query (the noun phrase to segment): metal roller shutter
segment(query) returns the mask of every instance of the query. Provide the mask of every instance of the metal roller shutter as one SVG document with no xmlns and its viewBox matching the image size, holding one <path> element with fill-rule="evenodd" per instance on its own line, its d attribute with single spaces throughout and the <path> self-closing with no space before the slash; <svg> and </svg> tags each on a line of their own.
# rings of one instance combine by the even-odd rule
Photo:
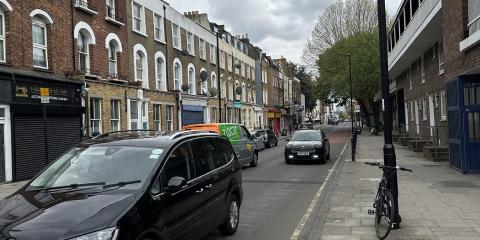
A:
<svg viewBox="0 0 480 240">
<path fill-rule="evenodd" d="M 42 117 L 16 117 L 14 122 L 15 126 L 15 180 L 20 181 L 27 180 L 31 178 L 42 169 L 46 166 L 45 142 L 44 133 L 44 123 Z"/>
<path fill-rule="evenodd" d="M 60 156 L 73 146 L 81 141 L 81 120 L 79 116 L 57 117 L 47 117 L 47 134 L 48 160 L 45 148 L 45 134 L 44 121 L 42 117 L 22 117 L 15 117 L 15 180 L 19 181 L 31 179 L 48 164 Z"/>
</svg>

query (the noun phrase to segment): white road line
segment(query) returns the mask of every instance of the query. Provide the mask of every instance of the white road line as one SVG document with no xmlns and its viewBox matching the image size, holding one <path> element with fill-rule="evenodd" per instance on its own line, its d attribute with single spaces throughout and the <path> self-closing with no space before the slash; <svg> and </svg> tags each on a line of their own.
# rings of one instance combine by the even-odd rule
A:
<svg viewBox="0 0 480 240">
<path fill-rule="evenodd" d="M 317 193 L 315 195 L 310 205 L 307 209 L 305 213 L 300 221 L 290 239 L 291 240 L 298 240 L 303 229 L 308 220 L 318 201 L 323 191 L 331 176 L 331 174 L 335 171 L 330 171 Z M 332 169 L 333 170 L 335 169 L 340 159 L 343 155 L 346 149 L 346 147 L 348 143 L 348 140 L 344 145 L 343 149 L 337 159 Z"/>
</svg>

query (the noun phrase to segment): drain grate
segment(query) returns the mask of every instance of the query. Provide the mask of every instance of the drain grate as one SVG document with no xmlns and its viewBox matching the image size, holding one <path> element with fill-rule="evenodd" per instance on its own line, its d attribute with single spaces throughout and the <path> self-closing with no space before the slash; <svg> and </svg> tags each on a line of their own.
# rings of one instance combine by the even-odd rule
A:
<svg viewBox="0 0 480 240">
<path fill-rule="evenodd" d="M 439 181 L 439 183 L 445 187 L 450 188 L 480 188 L 480 186 L 472 182 L 468 181 Z"/>
</svg>

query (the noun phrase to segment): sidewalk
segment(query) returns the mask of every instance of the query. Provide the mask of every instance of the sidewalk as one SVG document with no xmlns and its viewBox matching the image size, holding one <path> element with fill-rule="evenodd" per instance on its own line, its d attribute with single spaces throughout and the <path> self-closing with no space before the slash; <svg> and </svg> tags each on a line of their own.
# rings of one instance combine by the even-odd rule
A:
<svg viewBox="0 0 480 240">
<path fill-rule="evenodd" d="M 448 162 L 442 163 L 435 163 L 427 160 L 419 153 L 414 153 L 403 147 L 395 145 L 398 165 L 413 169 L 414 173 L 404 172 L 398 172 L 399 192 L 399 209 L 402 219 L 401 228 L 397 230 L 392 230 L 388 239 L 417 240 L 468 240 L 480 240 L 480 175 L 464 175 L 457 171 L 450 168 Z M 383 161 L 383 136 L 371 136 L 361 135 L 358 139 L 356 162 L 351 162 L 351 155 L 349 149 L 339 163 L 338 172 L 329 185 L 332 185 L 329 196 L 322 205 L 324 217 L 316 217 L 314 228 L 307 239 L 341 240 L 366 240 L 376 239 L 373 216 L 367 215 L 367 210 L 371 209 L 381 175 L 380 169 L 366 165 L 362 162 L 369 161 Z"/>
</svg>

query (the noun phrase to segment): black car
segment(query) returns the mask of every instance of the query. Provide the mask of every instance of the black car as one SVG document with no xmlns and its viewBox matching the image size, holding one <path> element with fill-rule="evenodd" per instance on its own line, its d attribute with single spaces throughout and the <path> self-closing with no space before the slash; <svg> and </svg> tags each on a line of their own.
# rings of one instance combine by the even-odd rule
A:
<svg viewBox="0 0 480 240">
<path fill-rule="evenodd" d="M 328 118 L 328 124 L 331 125 L 338 125 L 339 123 L 338 119 L 333 117 L 332 118 Z"/>
<path fill-rule="evenodd" d="M 285 148 L 285 163 L 290 164 L 297 160 L 305 160 L 314 161 L 322 163 L 326 163 L 326 159 L 330 159 L 330 146 L 329 141 L 324 132 L 319 130 L 303 130 L 295 132 L 290 141 Z"/>
<path fill-rule="evenodd" d="M 228 140 L 215 134 L 189 131 L 166 135 L 138 133 L 126 133 L 104 134 L 78 145 L 54 162 L 21 189 L 0 202 L 0 239 L 31 240 L 60 240 L 101 239 L 110 240 L 197 239 L 218 228 L 222 234 L 229 235 L 236 233 L 243 193 L 240 165 Z"/>
<path fill-rule="evenodd" d="M 263 136 L 264 142 L 265 147 L 266 147 L 270 148 L 274 146 L 278 146 L 278 139 L 274 132 L 272 130 L 268 129 L 259 129 L 261 130 L 256 130 L 254 136 L 258 138 Z"/>
</svg>

